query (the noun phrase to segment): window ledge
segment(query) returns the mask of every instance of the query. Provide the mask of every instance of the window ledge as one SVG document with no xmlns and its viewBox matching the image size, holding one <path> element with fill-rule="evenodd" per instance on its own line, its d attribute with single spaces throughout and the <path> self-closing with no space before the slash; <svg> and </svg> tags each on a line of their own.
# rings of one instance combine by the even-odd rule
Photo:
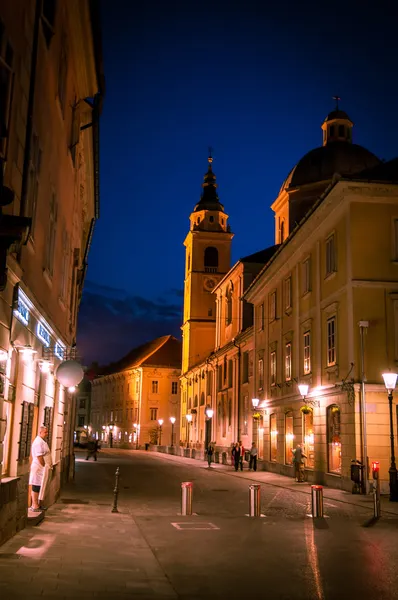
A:
<svg viewBox="0 0 398 600">
<path fill-rule="evenodd" d="M 325 279 L 324 277 L 324 281 L 328 281 L 333 279 L 336 275 L 337 271 L 333 271 L 333 272 L 326 274 Z"/>
<path fill-rule="evenodd" d="M 47 268 L 44 268 L 43 271 L 43 276 L 46 282 L 50 288 L 52 288 L 53 282 L 52 283 L 52 278 Z"/>
</svg>

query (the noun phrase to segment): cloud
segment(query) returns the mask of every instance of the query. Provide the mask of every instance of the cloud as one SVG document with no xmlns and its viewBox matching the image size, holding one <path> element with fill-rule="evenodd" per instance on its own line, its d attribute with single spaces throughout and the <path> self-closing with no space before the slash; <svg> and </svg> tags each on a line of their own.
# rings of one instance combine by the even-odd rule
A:
<svg viewBox="0 0 398 600">
<path fill-rule="evenodd" d="M 83 362 L 87 365 L 94 361 L 104 364 L 119 359 L 133 348 L 159 336 L 171 334 L 179 338 L 182 319 L 182 300 L 178 290 L 169 290 L 164 297 L 153 300 L 140 296 L 131 296 L 124 290 L 107 287 L 87 281 L 84 290 L 79 315 L 77 343 Z M 174 302 L 169 302 L 167 297 L 174 298 Z"/>
</svg>

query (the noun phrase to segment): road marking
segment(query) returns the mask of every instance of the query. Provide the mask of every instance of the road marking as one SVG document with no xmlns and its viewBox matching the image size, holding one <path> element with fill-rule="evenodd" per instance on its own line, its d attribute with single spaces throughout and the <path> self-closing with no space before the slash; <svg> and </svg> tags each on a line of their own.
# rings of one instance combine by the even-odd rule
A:
<svg viewBox="0 0 398 600">
<path fill-rule="evenodd" d="M 185 522 L 184 522 L 172 522 L 171 525 L 177 529 L 180 530 L 218 530 L 221 529 L 212 523 Z"/>
<path fill-rule="evenodd" d="M 335 508 L 339 508 L 335 505 L 330 503 L 324 502 L 325 507 L 326 506 L 329 506 Z"/>
</svg>

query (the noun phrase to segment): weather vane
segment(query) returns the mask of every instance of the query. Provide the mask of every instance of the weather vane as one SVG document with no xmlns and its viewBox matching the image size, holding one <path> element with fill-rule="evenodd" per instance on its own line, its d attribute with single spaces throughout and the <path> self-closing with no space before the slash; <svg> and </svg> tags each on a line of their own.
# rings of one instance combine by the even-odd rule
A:
<svg viewBox="0 0 398 600">
<path fill-rule="evenodd" d="M 209 163 L 212 163 L 213 159 L 212 155 L 213 149 L 210 145 L 208 148 L 209 155 L 208 160 Z"/>
<path fill-rule="evenodd" d="M 339 110 L 339 101 L 342 99 L 338 96 L 336 95 L 332 97 L 335 100 L 336 104 L 336 110 Z"/>
</svg>

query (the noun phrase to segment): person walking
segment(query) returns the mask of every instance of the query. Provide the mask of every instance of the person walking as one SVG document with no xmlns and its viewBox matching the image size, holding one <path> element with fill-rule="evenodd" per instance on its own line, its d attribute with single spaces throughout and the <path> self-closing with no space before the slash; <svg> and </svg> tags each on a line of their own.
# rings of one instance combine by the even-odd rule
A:
<svg viewBox="0 0 398 600">
<path fill-rule="evenodd" d="M 212 457 L 214 453 L 214 447 L 212 443 L 213 442 L 210 442 L 207 449 L 207 455 L 208 467 L 211 468 Z"/>
<path fill-rule="evenodd" d="M 37 436 L 33 442 L 31 448 L 32 463 L 31 463 L 29 479 L 29 485 L 31 485 L 31 511 L 35 512 L 39 512 L 45 508 L 40 507 L 39 495 L 42 496 L 41 492 L 46 490 L 41 490 L 45 473 L 45 468 L 51 471 L 52 467 L 51 451 L 45 439 L 48 434 L 48 430 L 46 426 L 41 426 Z"/>
<path fill-rule="evenodd" d="M 90 456 L 93 456 L 95 462 L 96 460 L 97 462 L 97 454 L 99 447 L 98 440 L 96 439 L 90 439 L 87 446 L 87 453 L 86 460 L 89 460 Z"/>
<path fill-rule="evenodd" d="M 233 461 L 234 459 L 234 465 L 235 471 L 238 471 L 239 466 L 240 452 L 240 448 L 238 443 L 236 443 L 232 451 Z"/>
<path fill-rule="evenodd" d="M 245 454 L 245 450 L 242 444 L 242 441 L 239 441 L 239 446 L 238 444 L 239 450 L 239 462 L 240 470 L 243 471 L 243 462 Z"/>
<path fill-rule="evenodd" d="M 252 445 L 252 446 L 250 450 L 250 456 L 249 469 L 251 472 L 252 468 L 255 472 L 257 469 L 257 464 L 258 450 L 254 441 L 253 440 Z"/>
<path fill-rule="evenodd" d="M 304 482 L 305 477 L 304 466 L 304 459 L 308 457 L 304 453 L 302 448 L 299 443 L 293 451 L 293 461 L 295 472 L 295 478 L 297 482 Z"/>
</svg>

